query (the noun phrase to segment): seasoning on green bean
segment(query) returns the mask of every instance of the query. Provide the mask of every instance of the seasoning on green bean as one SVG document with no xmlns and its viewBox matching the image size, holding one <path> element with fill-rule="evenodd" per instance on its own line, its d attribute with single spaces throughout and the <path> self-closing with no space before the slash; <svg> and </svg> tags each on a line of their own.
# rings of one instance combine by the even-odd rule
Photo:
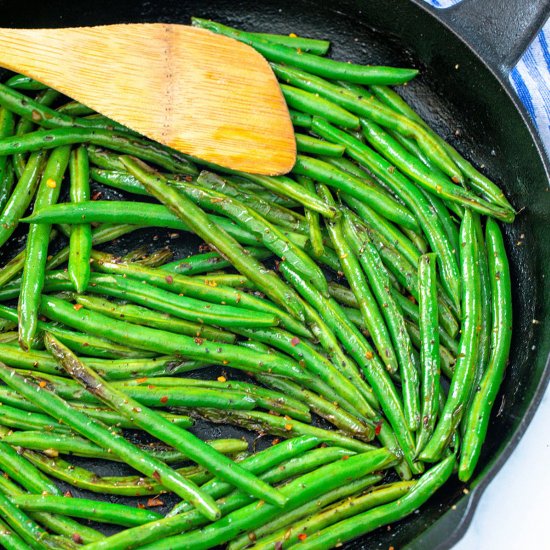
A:
<svg viewBox="0 0 550 550">
<path fill-rule="evenodd" d="M 492 298 L 491 305 L 492 320 L 491 333 L 491 352 L 489 362 L 478 389 L 476 389 L 470 409 L 466 411 L 465 426 L 458 473 L 460 480 L 465 482 L 469 480 L 473 474 L 481 452 L 481 447 L 487 432 L 491 411 L 497 396 L 504 374 L 511 344 L 512 324 L 512 296 L 510 272 L 503 238 L 497 223 L 488 218 L 486 228 L 486 241 Z"/>
<path fill-rule="evenodd" d="M 92 393 L 113 408 L 131 419 L 140 427 L 155 437 L 179 450 L 202 466 L 216 473 L 217 476 L 254 495 L 278 506 L 284 505 L 286 499 L 276 490 L 245 470 L 223 455 L 219 454 L 201 440 L 192 434 L 175 426 L 150 409 L 143 406 L 101 379 L 94 371 L 81 362 L 57 341 L 53 337 L 46 335 L 47 346 L 68 373 Z M 210 510 L 218 510 L 211 498 L 207 497 L 199 491 L 194 491 L 195 495 L 190 499 L 196 506 L 200 505 L 204 510 L 206 501 Z"/>
<path fill-rule="evenodd" d="M 160 461 L 149 456 L 127 441 L 120 435 L 113 433 L 91 418 L 73 408 L 65 401 L 54 394 L 32 383 L 20 376 L 10 368 L 5 366 L 0 369 L 0 378 L 9 386 L 37 404 L 45 410 L 54 412 L 55 416 L 79 433 L 106 449 L 110 449 L 124 458 L 126 463 L 146 475 L 156 477 L 167 488 L 172 490 L 183 498 L 189 499 L 208 517 L 213 518 L 217 517 L 219 510 L 213 501 L 201 493 L 198 488 L 183 477 Z"/>
<path fill-rule="evenodd" d="M 417 430 L 420 424 L 419 382 L 417 366 L 412 355 L 412 346 L 406 330 L 402 312 L 394 300 L 390 291 L 390 284 L 386 270 L 375 247 L 370 240 L 367 234 L 360 235 L 354 225 L 351 217 L 344 213 L 344 232 L 346 240 L 350 243 L 350 248 L 357 257 L 367 277 L 391 336 L 399 368 L 401 378 L 405 417 L 411 431 Z M 367 324 L 370 333 L 372 338 L 371 326 Z"/>
<path fill-rule="evenodd" d="M 372 531 L 377 528 L 387 524 L 393 523 L 414 512 L 432 496 L 449 478 L 456 464 L 455 456 L 451 455 L 425 473 L 407 493 L 399 498 L 394 502 L 387 503 L 339 522 L 314 534 L 310 534 L 307 539 L 289 547 L 294 549 L 303 548 L 310 550 L 320 550 L 333 547 L 354 539 Z"/>
<path fill-rule="evenodd" d="M 473 220 L 473 214 L 467 209 L 462 221 L 460 234 L 463 289 L 462 294 L 462 306 L 464 318 L 461 331 L 457 360 L 444 409 L 440 416 L 431 439 L 419 456 L 422 461 L 433 462 L 438 460 L 449 443 L 464 414 L 474 377 L 479 345 L 478 322 L 480 317 L 481 299 L 478 293 L 479 287 L 479 276 L 478 260 L 479 248 Z"/>
<path fill-rule="evenodd" d="M 120 158 L 130 173 L 140 180 L 154 196 L 166 205 L 198 235 L 212 245 L 230 261 L 236 269 L 251 280 L 276 303 L 286 309 L 299 319 L 303 319 L 303 312 L 299 302 L 292 290 L 279 279 L 275 273 L 267 269 L 260 263 L 244 253 L 243 249 L 239 244 L 217 225 L 209 221 L 203 210 L 198 207 L 191 201 L 168 186 L 164 178 L 159 174 L 140 161 L 127 157 Z"/>
<path fill-rule="evenodd" d="M 47 258 L 51 226 L 47 224 L 30 226 L 26 247 L 26 252 L 21 284 L 21 291 L 18 304 L 19 330 L 19 340 L 21 347 L 25 350 L 29 349 L 38 327 L 38 306 L 44 282 L 45 269 Z M 60 195 L 62 180 L 69 161 L 70 147 L 61 147 L 53 150 L 48 159 L 35 198 L 34 209 L 39 210 L 45 206 L 55 203 Z"/>
<path fill-rule="evenodd" d="M 418 224 L 411 211 L 398 202 L 387 193 L 376 187 L 368 185 L 365 181 L 338 169 L 325 162 L 315 158 L 298 155 L 293 171 L 296 174 L 308 176 L 314 180 L 348 193 L 369 205 L 381 215 L 400 225 L 417 230 Z"/>
<path fill-rule="evenodd" d="M 440 378 L 439 353 L 439 335 L 437 327 L 437 294 L 435 264 L 436 260 L 435 254 L 431 253 L 420 257 L 418 268 L 419 290 L 419 322 L 421 342 L 420 354 L 421 376 L 421 402 L 422 406 L 420 431 L 417 438 L 417 454 L 422 450 L 430 438 L 435 426 L 438 410 Z"/>
</svg>

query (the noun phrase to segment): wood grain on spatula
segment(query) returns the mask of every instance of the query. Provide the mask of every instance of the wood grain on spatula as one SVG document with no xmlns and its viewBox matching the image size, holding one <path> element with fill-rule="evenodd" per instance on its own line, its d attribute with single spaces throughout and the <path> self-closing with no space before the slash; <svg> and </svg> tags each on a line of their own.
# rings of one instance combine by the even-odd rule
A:
<svg viewBox="0 0 550 550">
<path fill-rule="evenodd" d="M 182 25 L 160 24 L 123 24 L 106 26 L 59 29 L 0 29 L 0 66 L 25 74 L 50 86 L 105 115 L 150 138 L 180 151 L 222 166 L 258 174 L 280 174 L 288 172 L 295 162 L 296 152 L 294 135 L 287 108 L 274 75 L 265 59 L 250 47 L 234 40 L 205 30 Z"/>
</svg>

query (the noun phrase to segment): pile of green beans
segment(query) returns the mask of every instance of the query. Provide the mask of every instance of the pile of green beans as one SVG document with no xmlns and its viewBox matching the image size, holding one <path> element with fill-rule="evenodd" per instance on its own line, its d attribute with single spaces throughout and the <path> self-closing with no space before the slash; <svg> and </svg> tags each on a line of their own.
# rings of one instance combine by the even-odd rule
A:
<svg viewBox="0 0 550 550">
<path fill-rule="evenodd" d="M 512 311 L 510 270 L 500 224 L 513 222 L 515 213 L 502 191 L 430 128 L 393 88 L 414 79 L 417 69 L 352 64 L 325 57 L 331 45 L 323 40 L 243 31 L 200 18 L 192 24 L 250 44 L 271 63 L 296 131 L 298 162 L 287 176 L 256 176 L 206 164 L 143 138 L 25 75 L 15 75 L 0 85 L 0 247 L 4 263 L 0 269 L 0 546 L 10 549 L 47 548 L 104 550 L 200 548 L 334 548 L 417 511 L 455 472 L 464 484 L 474 478 L 511 347 Z M 127 234 L 146 228 L 159 228 L 204 241 L 196 254 L 179 258 L 171 247 L 141 246 L 119 253 Z M 129 466 L 117 476 L 101 476 L 81 462 Z M 200 439 L 205 424 L 219 437 Z"/>
</svg>

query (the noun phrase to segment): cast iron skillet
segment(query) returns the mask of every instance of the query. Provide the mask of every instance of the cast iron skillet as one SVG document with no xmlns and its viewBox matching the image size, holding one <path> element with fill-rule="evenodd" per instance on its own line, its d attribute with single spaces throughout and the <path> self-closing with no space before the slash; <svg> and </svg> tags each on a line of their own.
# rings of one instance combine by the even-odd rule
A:
<svg viewBox="0 0 550 550">
<path fill-rule="evenodd" d="M 527 115 L 511 88 L 508 78 L 508 72 L 547 17 L 550 7 L 550 0 L 465 0 L 455 8 L 440 11 L 426 7 L 421 0 L 339 0 L 330 6 L 308 0 L 231 0 L 151 1 L 141 0 L 33 1 L 0 0 L 1 25 L 17 27 L 49 27 L 161 21 L 188 23 L 191 15 L 211 18 L 251 30 L 282 33 L 295 32 L 301 35 L 331 39 L 335 57 L 366 63 L 413 65 L 422 70 L 420 76 L 403 91 L 427 120 L 468 158 L 484 168 L 487 174 L 502 185 L 513 205 L 521 212 L 514 225 L 504 227 L 514 281 L 514 338 L 507 376 L 494 410 L 486 445 L 468 495 L 463 494 L 464 487 L 455 480 L 442 489 L 420 512 L 387 530 L 383 529 L 349 545 L 354 548 L 401 548 L 408 544 L 410 548 L 448 548 L 461 537 L 466 529 L 482 490 L 511 453 L 527 426 L 548 382 L 550 365 L 547 359 L 550 347 L 550 198 L 547 161 Z M 205 426 L 198 430 L 204 437 L 221 436 L 220 429 Z M 121 248 L 131 248 L 151 234 L 129 237 Z M 190 253 L 197 242 L 186 241 L 179 248 L 179 254 Z M 236 434 L 230 429 L 223 434 Z"/>
</svg>

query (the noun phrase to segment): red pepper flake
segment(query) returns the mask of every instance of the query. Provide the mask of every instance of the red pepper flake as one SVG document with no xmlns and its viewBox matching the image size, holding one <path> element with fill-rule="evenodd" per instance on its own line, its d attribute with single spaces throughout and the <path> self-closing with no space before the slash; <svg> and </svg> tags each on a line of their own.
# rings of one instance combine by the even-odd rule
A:
<svg viewBox="0 0 550 550">
<path fill-rule="evenodd" d="M 64 492 L 63 496 L 68 498 L 72 498 L 73 496 L 70 490 L 66 490 L 68 491 Z"/>
<path fill-rule="evenodd" d="M 230 361 L 224 360 L 223 359 L 222 364 L 226 365 L 230 363 L 228 362 Z"/>
<path fill-rule="evenodd" d="M 193 177 L 190 175 L 186 175 L 184 179 L 188 182 L 192 182 L 193 181 Z"/>
<path fill-rule="evenodd" d="M 284 427 L 286 431 L 291 431 L 292 429 L 292 424 L 288 423 L 290 424 L 286 424 Z"/>
<path fill-rule="evenodd" d="M 78 311 L 83 308 L 83 305 L 81 304 L 76 304 L 72 307 L 77 311 Z"/>
<path fill-rule="evenodd" d="M 349 455 L 344 455 L 343 457 L 342 455 L 342 460 L 345 461 L 349 459 Z"/>
<path fill-rule="evenodd" d="M 46 381 L 42 380 L 39 383 L 39 387 L 41 388 L 45 388 L 47 385 Z"/>
<path fill-rule="evenodd" d="M 73 533 L 71 539 L 72 537 L 73 542 L 74 542 L 77 544 L 83 544 L 83 540 L 79 533 Z"/>
<path fill-rule="evenodd" d="M 152 390 L 152 388 L 153 390 L 156 386 L 152 384 L 148 384 L 147 388 Z"/>
<path fill-rule="evenodd" d="M 278 541 L 277 541 L 274 546 L 274 550 L 283 550 L 283 546 L 282 542 Z"/>
<path fill-rule="evenodd" d="M 377 437 L 380 433 L 382 428 L 383 422 L 384 421 L 380 421 L 376 424 L 375 429 L 375 434 Z"/>
<path fill-rule="evenodd" d="M 153 478 L 160 482 L 161 481 L 161 477 L 159 473 L 155 470 L 152 475 Z"/>
<path fill-rule="evenodd" d="M 168 396 L 163 396 L 160 398 L 160 402 L 163 403 L 163 404 L 168 402 Z"/>
<path fill-rule="evenodd" d="M 152 497 L 154 498 L 149 498 L 147 501 L 147 507 L 154 507 L 163 506 L 164 504 L 164 502 L 158 498 L 156 497 Z"/>
<path fill-rule="evenodd" d="M 147 381 L 147 377 L 144 377 L 136 379 L 136 382 L 139 383 L 145 383 Z"/>
<path fill-rule="evenodd" d="M 201 344 L 205 341 L 203 339 L 199 337 L 195 337 L 194 340 L 194 342 L 198 345 L 203 345 Z"/>
<path fill-rule="evenodd" d="M 365 356 L 368 360 L 372 360 L 374 356 L 372 352 L 371 351 L 367 351 L 365 354 Z"/>
<path fill-rule="evenodd" d="M 279 438 L 275 438 L 274 440 L 273 438 L 272 445 L 278 445 L 276 444 L 280 443 L 280 439 Z"/>
<path fill-rule="evenodd" d="M 451 178 L 453 182 L 457 184 L 460 183 L 460 178 L 458 176 L 454 176 Z"/>
<path fill-rule="evenodd" d="M 102 196 L 102 192 L 100 191 L 96 191 L 98 192 L 94 192 L 91 197 L 92 200 L 95 201 L 101 198 Z"/>
<path fill-rule="evenodd" d="M 294 348 L 296 346 L 300 343 L 300 339 L 296 336 L 291 339 L 291 344 Z"/>
<path fill-rule="evenodd" d="M 137 508 L 140 509 L 145 509 L 146 507 L 143 503 L 139 502 L 137 504 Z"/>
<path fill-rule="evenodd" d="M 168 275 L 165 277 L 165 281 L 169 284 L 172 284 L 174 280 L 172 275 Z"/>
<path fill-rule="evenodd" d="M 301 541 L 302 541 L 306 540 L 307 536 L 308 535 L 304 533 L 300 533 L 297 538 Z"/>
<path fill-rule="evenodd" d="M 211 249 L 210 245 L 204 243 L 200 245 L 199 246 L 199 252 L 203 253 L 206 252 L 210 251 Z"/>
</svg>

